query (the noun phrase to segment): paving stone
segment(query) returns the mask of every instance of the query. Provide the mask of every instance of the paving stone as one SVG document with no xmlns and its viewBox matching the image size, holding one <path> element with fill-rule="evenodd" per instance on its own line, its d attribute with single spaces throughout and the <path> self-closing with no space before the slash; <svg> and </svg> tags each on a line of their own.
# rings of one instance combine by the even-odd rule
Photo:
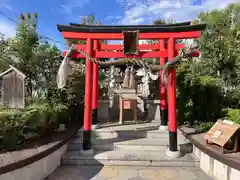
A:
<svg viewBox="0 0 240 180">
<path fill-rule="evenodd" d="M 110 178 L 106 178 L 99 175 L 97 175 L 92 178 L 89 180 L 108 180 Z M 74 180 L 75 180 L 75 179 L 74 178 Z M 86 180 L 87 180 L 87 179 L 86 178 Z"/>
<path fill-rule="evenodd" d="M 178 174 L 178 170 L 180 169 L 176 168 L 159 168 L 159 176 L 164 178 L 168 180 L 173 180 L 177 179 Z"/>
<path fill-rule="evenodd" d="M 111 178 L 118 176 L 118 171 L 116 169 L 109 167 L 104 167 L 99 173 L 101 177 L 108 179 Z"/>
<path fill-rule="evenodd" d="M 152 179 L 148 179 L 137 176 L 138 177 L 134 177 L 127 180 L 150 180 Z"/>
<path fill-rule="evenodd" d="M 178 175 L 176 179 L 181 180 L 197 180 L 197 176 L 196 175 L 193 171 L 182 169 L 178 172 Z"/>
<path fill-rule="evenodd" d="M 159 173 L 155 170 L 150 168 L 147 168 L 139 170 L 139 176 L 146 179 L 156 179 L 156 177 L 157 177 Z"/>
<path fill-rule="evenodd" d="M 117 166 L 62 166 L 49 176 L 46 180 L 212 180 L 205 173 L 198 168 L 194 168 L 188 167 L 190 168 L 172 167 L 139 167 Z"/>
<path fill-rule="evenodd" d="M 132 168 L 126 167 L 128 168 L 126 168 L 119 170 L 118 174 L 120 175 L 118 176 L 124 178 L 122 179 L 127 179 L 138 176 L 138 169 Z"/>
<path fill-rule="evenodd" d="M 212 178 L 206 174 L 206 173 L 199 169 L 194 169 L 193 171 L 197 178 L 197 180 L 212 180 Z"/>
</svg>

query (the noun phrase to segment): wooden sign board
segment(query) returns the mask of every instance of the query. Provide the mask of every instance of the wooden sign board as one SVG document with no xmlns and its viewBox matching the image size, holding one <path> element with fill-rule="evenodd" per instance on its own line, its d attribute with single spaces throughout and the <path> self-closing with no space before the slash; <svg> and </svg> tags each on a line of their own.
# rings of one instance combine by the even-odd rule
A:
<svg viewBox="0 0 240 180">
<path fill-rule="evenodd" d="M 134 114 L 134 121 L 137 122 L 137 100 L 135 99 L 125 99 L 120 97 L 119 102 L 120 109 L 119 124 L 122 124 L 123 122 L 123 109 L 125 109 L 132 110 Z"/>
<path fill-rule="evenodd" d="M 236 132 L 240 127 L 240 125 L 238 124 L 236 124 L 230 121 L 222 120 L 218 120 L 212 127 L 205 135 L 204 138 L 207 142 L 208 143 L 213 143 L 222 147 L 224 147 L 231 138 L 232 137 L 234 136 Z"/>
<path fill-rule="evenodd" d="M 131 109 L 131 101 L 123 101 L 123 108 L 126 109 Z"/>
</svg>

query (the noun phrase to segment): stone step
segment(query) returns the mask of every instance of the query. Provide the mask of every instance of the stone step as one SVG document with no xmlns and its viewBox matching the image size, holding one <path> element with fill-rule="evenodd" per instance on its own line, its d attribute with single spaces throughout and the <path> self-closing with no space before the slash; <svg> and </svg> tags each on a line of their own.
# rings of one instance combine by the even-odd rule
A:
<svg viewBox="0 0 240 180">
<path fill-rule="evenodd" d="M 176 159 L 172 159 L 165 156 L 165 153 L 154 151 L 130 151 L 116 150 L 114 151 L 96 151 L 94 155 L 86 157 L 80 155 L 80 151 L 68 151 L 64 156 L 62 160 L 62 164 L 67 165 L 104 165 L 127 166 L 147 166 L 168 167 L 197 167 L 199 166 L 199 162 L 195 157 L 194 155 L 190 154 L 186 154 L 186 155 Z"/>
<path fill-rule="evenodd" d="M 140 138 L 136 139 L 122 138 L 110 138 L 108 139 L 92 139 L 92 145 L 95 150 L 135 150 L 137 151 L 142 150 L 163 151 L 165 152 L 168 146 L 168 139 L 162 138 L 164 139 L 158 139 Z M 80 150 L 82 146 L 82 140 L 79 138 L 73 140 L 69 143 L 68 148 L 70 150 Z"/>
<path fill-rule="evenodd" d="M 168 138 L 168 132 L 162 132 L 158 130 L 154 130 L 146 131 L 145 130 L 139 131 L 132 130 L 126 131 L 128 130 L 114 131 L 106 130 L 104 131 L 92 131 L 92 138 L 104 139 L 109 138 L 148 138 L 157 139 Z M 82 138 L 82 131 L 79 131 L 76 136 Z"/>
<path fill-rule="evenodd" d="M 144 124 L 139 124 L 121 125 L 117 125 L 113 127 L 109 127 L 103 126 L 98 129 L 92 131 L 92 137 L 95 138 L 103 138 L 103 139 L 107 137 L 116 138 L 116 137 L 125 138 L 142 138 L 146 137 L 153 138 L 163 138 L 168 137 L 168 133 L 166 132 L 162 132 L 158 130 L 159 126 L 159 124 L 157 123 L 146 123 Z M 79 130 L 77 134 L 78 137 L 82 137 L 82 130 Z"/>
<path fill-rule="evenodd" d="M 110 133 L 109 130 L 104 129 L 106 130 L 105 131 L 101 130 L 100 136 L 92 136 L 92 140 L 93 148 L 97 150 L 113 150 L 117 149 L 126 150 L 148 150 L 165 151 L 168 146 L 169 142 L 169 136 L 168 132 L 162 132 L 158 130 L 154 130 L 145 132 L 145 134 L 155 135 L 146 138 L 145 136 L 141 137 L 135 137 L 138 136 L 138 132 L 132 131 L 126 132 L 126 136 L 122 137 L 107 135 L 105 134 Z M 76 136 L 69 144 L 68 149 L 71 150 L 80 150 L 82 146 L 82 137 L 80 136 Z M 183 136 L 181 132 L 179 132 L 178 135 L 178 143 L 180 146 L 188 143 L 188 140 Z M 158 138 L 156 136 L 160 135 Z"/>
</svg>

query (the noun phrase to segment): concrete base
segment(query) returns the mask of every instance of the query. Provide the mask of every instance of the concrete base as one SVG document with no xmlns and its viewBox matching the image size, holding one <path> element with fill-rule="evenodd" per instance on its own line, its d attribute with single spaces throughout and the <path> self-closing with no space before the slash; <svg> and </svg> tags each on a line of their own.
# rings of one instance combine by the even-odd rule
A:
<svg viewBox="0 0 240 180">
<path fill-rule="evenodd" d="M 182 155 L 183 154 L 179 151 L 171 151 L 168 149 L 167 148 L 166 155 L 167 157 L 174 158 L 180 158 Z"/>
<path fill-rule="evenodd" d="M 166 126 L 160 125 L 159 128 L 160 131 L 165 131 L 163 132 L 168 131 L 168 126 Z"/>
<path fill-rule="evenodd" d="M 90 156 L 94 154 L 94 150 L 93 149 L 85 150 L 81 149 L 80 151 L 80 155 L 83 156 Z"/>
<path fill-rule="evenodd" d="M 64 154 L 66 153 L 67 149 L 67 143 L 60 148 L 49 154 L 43 158 L 36 161 L 32 163 L 22 167 L 20 164 L 16 165 L 20 168 L 11 171 L 7 171 L 10 170 L 6 168 L 7 172 L 3 174 L 0 175 L 0 179 L 3 180 L 43 180 L 46 178 L 58 168 L 61 164 L 61 160 Z M 5 167 L 13 165 L 12 162 L 17 163 L 18 163 L 22 160 L 26 162 L 27 157 L 28 158 L 32 158 L 35 154 L 33 156 L 31 155 L 22 158 L 15 157 L 8 152 L 9 155 L 1 154 L 1 162 L 2 160 L 7 164 L 1 164 L 1 168 L 5 168 Z M 48 151 L 50 147 L 43 145 L 45 146 L 40 146 L 39 148 L 30 150 L 30 153 L 35 152 L 39 152 L 35 155 L 39 155 L 38 153 L 44 152 Z M 26 150 L 22 150 L 17 153 L 21 154 L 27 154 L 29 153 L 27 149 Z"/>
<path fill-rule="evenodd" d="M 148 104 L 149 104 L 148 113 L 148 120 L 152 122 L 161 122 L 160 107 L 160 100 L 149 100 L 145 102 Z"/>
<path fill-rule="evenodd" d="M 92 125 L 92 130 L 94 130 L 98 129 L 99 125 L 97 123 L 96 125 Z"/>
<path fill-rule="evenodd" d="M 100 122 L 104 122 L 109 121 L 110 118 L 111 120 L 109 113 L 109 100 L 99 100 L 98 103 L 99 103 L 98 110 L 98 121 Z"/>
<path fill-rule="evenodd" d="M 194 144 L 193 146 L 193 152 L 200 161 L 200 167 L 203 171 L 214 179 L 221 180 L 239 180 L 240 175 L 240 171 L 226 164 L 225 164 L 210 156 L 200 149 L 198 149 Z"/>
</svg>

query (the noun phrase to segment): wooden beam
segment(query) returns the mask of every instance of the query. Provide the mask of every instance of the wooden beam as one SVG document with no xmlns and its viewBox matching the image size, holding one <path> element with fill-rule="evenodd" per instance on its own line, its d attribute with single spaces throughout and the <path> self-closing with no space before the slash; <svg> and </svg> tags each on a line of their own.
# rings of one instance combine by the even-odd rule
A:
<svg viewBox="0 0 240 180">
<path fill-rule="evenodd" d="M 117 44 L 101 44 L 101 45 L 100 49 L 103 50 L 123 50 L 123 45 Z M 155 44 L 139 44 L 138 48 L 140 49 L 138 50 L 159 50 L 160 45 L 159 44 L 159 43 Z M 76 44 L 75 46 L 77 49 L 86 50 L 86 45 L 84 44 Z M 183 48 L 184 48 L 184 44 L 175 44 L 175 49 L 179 50 Z"/>
<path fill-rule="evenodd" d="M 200 36 L 201 31 L 199 30 L 196 31 L 180 32 L 169 32 L 163 33 L 165 32 L 149 33 L 140 33 L 139 35 L 139 39 L 146 40 L 155 40 L 172 38 L 177 39 L 188 39 L 201 37 Z M 89 38 L 93 39 L 110 40 L 122 40 L 123 38 L 123 34 L 121 33 L 91 33 L 73 32 L 69 32 L 63 31 L 62 34 L 65 39 L 73 39 L 71 40 L 78 39 L 85 39 Z"/>
<path fill-rule="evenodd" d="M 138 54 L 140 55 L 132 56 L 126 55 L 122 52 L 114 52 L 100 51 L 96 51 L 95 54 L 96 55 L 92 57 L 95 58 L 150 58 L 163 57 L 167 57 L 167 51 L 152 51 L 146 52 L 148 51 L 143 52 L 143 51 Z M 86 58 L 83 55 L 76 51 L 73 51 L 71 55 L 71 58 L 75 59 L 80 58 Z M 67 51 L 65 51 L 64 54 L 65 57 Z"/>
</svg>

